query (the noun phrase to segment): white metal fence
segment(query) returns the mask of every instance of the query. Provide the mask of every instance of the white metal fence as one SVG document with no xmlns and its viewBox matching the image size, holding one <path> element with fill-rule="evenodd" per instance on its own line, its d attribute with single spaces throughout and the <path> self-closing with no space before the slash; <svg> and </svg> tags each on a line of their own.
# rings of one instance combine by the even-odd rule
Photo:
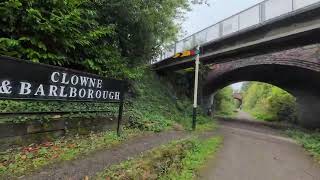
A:
<svg viewBox="0 0 320 180">
<path fill-rule="evenodd" d="M 254 26 L 272 19 L 295 11 L 299 9 L 314 5 L 320 2 L 320 0 L 266 0 L 239 13 L 230 17 L 207 28 L 181 40 L 163 50 L 159 57 L 151 62 L 153 64 L 170 57 L 177 53 L 196 47 L 198 45 L 202 45 L 209 42 L 214 41 L 225 36 L 230 35 L 244 29 Z"/>
</svg>

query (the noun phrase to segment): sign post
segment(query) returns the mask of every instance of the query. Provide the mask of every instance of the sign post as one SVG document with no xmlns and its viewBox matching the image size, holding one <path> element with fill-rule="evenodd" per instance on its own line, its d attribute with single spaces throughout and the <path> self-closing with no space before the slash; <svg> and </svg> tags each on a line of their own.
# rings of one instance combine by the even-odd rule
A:
<svg viewBox="0 0 320 180">
<path fill-rule="evenodd" d="M 193 114 L 192 129 L 195 130 L 196 128 L 197 109 L 198 90 L 198 82 L 199 72 L 200 56 L 200 48 L 198 45 L 196 50 L 197 52 L 197 54 L 195 58 L 195 73 L 194 90 L 194 97 L 193 110 Z"/>
<path fill-rule="evenodd" d="M 124 89 L 122 86 L 121 92 L 122 96 L 120 97 L 120 101 L 118 113 L 118 117 L 117 128 L 117 134 L 120 138 L 121 132 L 121 128 L 120 130 L 121 126 L 123 112 L 124 100 L 123 88 Z"/>
</svg>

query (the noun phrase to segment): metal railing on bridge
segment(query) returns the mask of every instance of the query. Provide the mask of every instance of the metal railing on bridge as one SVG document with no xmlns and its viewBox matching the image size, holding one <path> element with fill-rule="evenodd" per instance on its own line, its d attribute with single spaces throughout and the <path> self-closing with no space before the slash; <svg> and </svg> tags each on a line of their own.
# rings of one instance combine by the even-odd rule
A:
<svg viewBox="0 0 320 180">
<path fill-rule="evenodd" d="M 300 9 L 320 3 L 320 0 L 266 0 L 245 10 L 226 19 L 219 22 L 185 38 L 183 40 L 179 41 L 172 45 L 165 48 L 159 56 L 159 57 L 151 61 L 151 64 L 153 64 L 168 58 L 172 56 L 177 53 L 194 48 L 198 45 L 203 45 L 217 40 L 224 37 L 229 36 L 233 34 L 251 27 L 256 26 L 260 24 L 281 16 L 287 14 L 294 12 Z"/>
</svg>

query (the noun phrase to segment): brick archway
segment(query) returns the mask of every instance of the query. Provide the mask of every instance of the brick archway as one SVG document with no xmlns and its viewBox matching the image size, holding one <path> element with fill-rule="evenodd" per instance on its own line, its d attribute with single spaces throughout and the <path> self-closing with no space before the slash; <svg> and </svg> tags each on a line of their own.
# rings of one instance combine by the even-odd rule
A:
<svg viewBox="0 0 320 180">
<path fill-rule="evenodd" d="M 215 64 L 210 66 L 210 71 L 203 86 L 204 102 L 206 98 L 220 89 L 226 86 L 237 82 L 246 81 L 255 81 L 267 83 L 277 86 L 289 92 L 296 97 L 299 107 L 299 122 L 303 125 L 307 127 L 317 128 L 320 127 L 320 110 L 320 47 L 319 43 L 314 45 L 278 52 L 231 61 L 224 63 Z"/>
</svg>

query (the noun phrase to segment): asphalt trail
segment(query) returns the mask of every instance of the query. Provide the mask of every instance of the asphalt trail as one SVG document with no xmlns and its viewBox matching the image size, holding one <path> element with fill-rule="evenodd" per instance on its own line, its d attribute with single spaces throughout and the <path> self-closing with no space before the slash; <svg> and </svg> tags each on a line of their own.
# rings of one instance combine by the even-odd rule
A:
<svg viewBox="0 0 320 180">
<path fill-rule="evenodd" d="M 208 164 L 201 170 L 199 179 L 210 180 L 320 180 L 320 165 L 316 162 L 306 153 L 302 147 L 296 144 L 293 140 L 281 135 L 278 131 L 265 127 L 259 127 L 233 122 L 221 122 L 219 132 L 224 138 L 224 143 L 222 147 L 215 158 L 210 160 Z"/>
</svg>

